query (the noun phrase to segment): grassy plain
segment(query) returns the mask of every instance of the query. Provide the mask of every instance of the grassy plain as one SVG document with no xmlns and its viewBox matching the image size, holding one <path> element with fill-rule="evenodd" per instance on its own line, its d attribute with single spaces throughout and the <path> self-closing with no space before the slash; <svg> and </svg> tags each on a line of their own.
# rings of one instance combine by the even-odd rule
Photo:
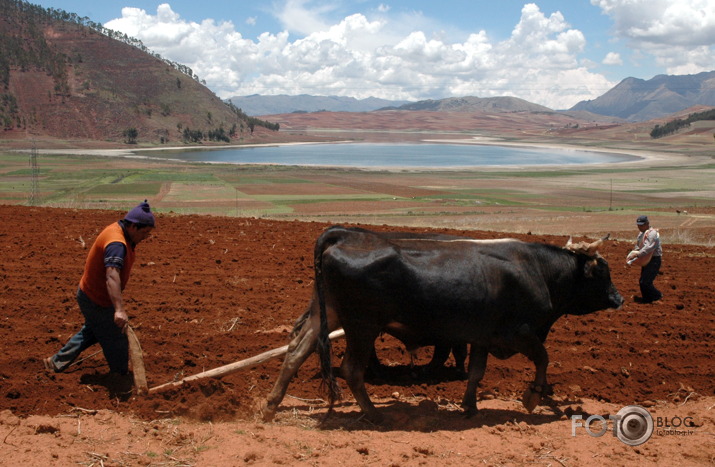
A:
<svg viewBox="0 0 715 467">
<path fill-rule="evenodd" d="M 571 147 L 642 155 L 641 161 L 615 164 L 551 167 L 481 168 L 450 170 L 379 169 L 190 163 L 169 159 L 177 153 L 143 146 L 113 151 L 90 144 L 53 143 L 59 150 L 38 150 L 35 197 L 29 149 L 18 153 L 12 144 L 0 144 L 0 204 L 35 204 L 54 207 L 127 210 L 146 197 L 157 212 L 270 218 L 457 228 L 512 232 L 596 236 L 610 231 L 615 237 L 632 238 L 634 217 L 642 212 L 654 216 L 654 224 L 674 242 L 715 244 L 715 195 L 714 122 L 699 126 L 691 132 L 656 141 L 646 138 L 650 123 L 581 127 L 575 131 L 567 121 L 537 120 L 539 115 L 512 121 L 499 129 L 473 131 L 474 120 L 460 114 L 415 116 L 388 117 L 379 114 L 315 114 L 270 117 L 281 124 L 281 140 L 324 141 L 344 140 L 377 142 L 432 141 Z M 400 124 L 407 127 L 387 131 L 368 128 L 374 123 L 385 126 Z"/>
<path fill-rule="evenodd" d="M 39 154 L 35 204 L 53 207 L 127 210 L 146 197 L 157 212 L 327 221 L 346 223 L 355 222 L 522 232 L 594 235 L 607 231 L 623 236 L 631 236 L 633 219 L 637 213 L 644 212 L 655 216 L 657 225 L 682 241 L 712 244 L 715 224 L 715 164 L 678 165 L 641 163 L 588 168 L 499 170 L 491 169 L 422 171 L 408 170 L 389 171 L 352 169 L 183 163 L 163 160 L 83 155 Z M 27 153 L 2 152 L 0 156 L 0 202 L 7 204 L 31 204 L 32 176 Z"/>
</svg>

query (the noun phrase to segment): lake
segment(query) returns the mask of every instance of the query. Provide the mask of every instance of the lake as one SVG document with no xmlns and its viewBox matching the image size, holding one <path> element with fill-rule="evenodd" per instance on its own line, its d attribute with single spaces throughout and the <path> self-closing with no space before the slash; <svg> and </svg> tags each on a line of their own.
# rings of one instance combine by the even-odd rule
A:
<svg viewBox="0 0 715 467">
<path fill-rule="evenodd" d="M 411 144 L 335 143 L 333 144 L 306 144 L 219 149 L 190 150 L 172 154 L 171 158 L 186 161 L 249 164 L 305 165 L 318 166 L 409 168 L 446 168 L 453 167 L 571 165 L 614 163 L 641 159 L 636 156 L 571 149 L 536 148 L 469 144 Z"/>
</svg>

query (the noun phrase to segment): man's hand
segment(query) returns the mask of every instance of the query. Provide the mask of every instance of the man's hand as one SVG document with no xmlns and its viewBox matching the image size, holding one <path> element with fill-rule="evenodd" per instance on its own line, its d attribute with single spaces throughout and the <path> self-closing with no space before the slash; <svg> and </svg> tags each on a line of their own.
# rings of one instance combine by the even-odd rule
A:
<svg viewBox="0 0 715 467">
<path fill-rule="evenodd" d="M 120 328 L 124 333 L 128 324 L 128 316 L 126 312 L 122 310 L 115 310 L 114 317 L 114 322 L 116 326 Z"/>
<path fill-rule="evenodd" d="M 626 260 L 627 258 L 626 264 L 630 266 L 631 265 L 637 260 L 639 255 L 639 251 L 637 250 L 633 250 L 628 253 Z"/>
</svg>

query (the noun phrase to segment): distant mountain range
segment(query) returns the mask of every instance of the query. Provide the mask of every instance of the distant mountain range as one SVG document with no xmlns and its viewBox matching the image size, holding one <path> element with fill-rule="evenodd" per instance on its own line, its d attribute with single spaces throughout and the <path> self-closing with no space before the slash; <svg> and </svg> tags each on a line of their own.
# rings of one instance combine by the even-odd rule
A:
<svg viewBox="0 0 715 467">
<path fill-rule="evenodd" d="M 254 95 L 233 97 L 229 99 L 235 106 L 241 109 L 248 115 L 255 116 L 302 112 L 331 111 L 354 112 L 367 112 L 390 106 L 400 106 L 410 101 L 395 101 L 375 98 L 357 99 L 352 97 L 334 96 L 313 96 L 304 94 L 295 96 L 283 95 Z"/>
<path fill-rule="evenodd" d="M 416 102 L 404 101 L 397 101 L 374 98 L 370 98 L 359 100 L 350 97 L 301 95 L 295 96 L 280 95 L 274 96 L 252 95 L 229 98 L 230 102 L 247 114 L 253 116 L 271 115 L 302 112 L 330 111 L 335 112 L 368 112 L 378 110 L 398 110 L 463 111 L 467 112 L 480 111 L 509 111 L 554 112 L 549 108 L 517 98 L 504 96 L 491 98 L 467 97 L 456 97 L 437 100 L 425 100 Z"/>
<path fill-rule="evenodd" d="M 570 110 L 587 111 L 597 114 L 615 116 L 630 121 L 644 121 L 669 115 L 697 105 L 715 106 L 715 71 L 690 75 L 658 75 L 648 81 L 635 78 L 626 78 L 613 88 L 597 99 L 579 102 Z"/>
<path fill-rule="evenodd" d="M 519 98 L 505 96 L 489 98 L 470 97 L 456 97 L 437 100 L 427 100 L 405 104 L 395 108 L 399 110 L 421 110 L 444 111 L 467 111 L 471 112 L 476 111 L 513 111 L 536 112 L 553 112 L 553 110 L 541 105 L 535 104 Z"/>
<path fill-rule="evenodd" d="M 715 106 L 715 71 L 689 75 L 659 75 L 649 80 L 627 78 L 603 95 L 593 100 L 580 102 L 570 109 L 559 111 L 577 117 L 592 120 L 608 117 L 612 120 L 627 121 L 643 121 L 667 116 L 697 105 Z M 490 98 L 468 97 L 454 97 L 436 100 L 425 100 L 416 102 L 394 101 L 373 98 L 360 100 L 352 98 L 334 96 L 326 97 L 305 95 L 295 96 L 271 96 L 253 95 L 242 97 L 234 97 L 229 100 L 250 116 L 270 115 L 300 112 L 330 111 L 361 112 L 390 109 L 407 111 L 412 110 L 478 112 L 557 112 L 555 110 L 514 97 L 494 97 Z"/>
</svg>

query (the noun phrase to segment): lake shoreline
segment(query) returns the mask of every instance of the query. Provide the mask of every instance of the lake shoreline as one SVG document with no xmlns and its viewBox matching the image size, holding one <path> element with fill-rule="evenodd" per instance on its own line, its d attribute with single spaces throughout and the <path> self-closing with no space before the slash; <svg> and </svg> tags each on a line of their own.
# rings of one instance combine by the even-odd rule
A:
<svg viewBox="0 0 715 467">
<path fill-rule="evenodd" d="M 113 157 L 122 157 L 134 159 L 146 159 L 188 163 L 241 165 L 248 166 L 265 166 L 354 169 L 364 171 L 415 171 L 419 172 L 461 170 L 498 170 L 511 169 L 515 170 L 532 169 L 552 170 L 556 168 L 571 167 L 588 168 L 653 166 L 674 165 L 690 165 L 700 163 L 701 158 L 677 153 L 663 153 L 654 151 L 618 148 L 597 148 L 574 144 L 560 144 L 548 142 L 505 141 L 501 138 L 487 137 L 472 137 L 468 138 L 438 139 L 424 139 L 417 143 L 393 143 L 397 144 L 438 144 L 491 146 L 546 150 L 551 149 L 577 151 L 628 156 L 637 159 L 589 163 L 545 164 L 459 165 L 442 166 L 378 165 L 357 166 L 349 165 L 266 162 L 189 161 L 181 158 L 157 157 L 150 154 L 160 152 L 208 152 L 219 150 L 315 145 L 354 144 L 377 144 L 368 142 L 362 143 L 347 140 L 323 142 L 295 142 L 191 147 L 181 146 L 146 148 L 88 149 L 37 149 L 37 153 L 46 155 L 61 154 Z M 16 152 L 30 152 L 30 150 L 19 150 Z"/>
</svg>

